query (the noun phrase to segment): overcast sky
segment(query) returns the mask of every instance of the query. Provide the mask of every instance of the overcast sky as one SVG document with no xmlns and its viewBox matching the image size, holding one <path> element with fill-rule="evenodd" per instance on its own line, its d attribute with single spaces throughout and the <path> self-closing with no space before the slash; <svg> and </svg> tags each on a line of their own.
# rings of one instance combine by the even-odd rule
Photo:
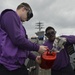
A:
<svg viewBox="0 0 75 75">
<path fill-rule="evenodd" d="M 51 26 L 55 28 L 57 32 L 57 35 L 67 34 L 70 35 L 74 34 L 75 36 L 75 0 L 0 0 L 0 12 L 5 9 L 10 8 L 16 10 L 16 8 L 19 4 L 23 2 L 28 2 L 26 3 L 30 4 L 31 8 L 32 8 L 34 15 L 34 16 L 29 22 L 25 22 L 24 25 L 25 29 L 26 28 L 28 36 L 30 37 L 35 36 L 35 32 L 39 31 L 37 30 L 39 29 L 34 29 L 36 28 L 35 24 L 36 26 L 36 23 L 40 22 L 39 21 L 43 23 L 44 27 L 45 28 L 41 30 L 45 30 L 47 28 L 45 27 Z"/>
</svg>

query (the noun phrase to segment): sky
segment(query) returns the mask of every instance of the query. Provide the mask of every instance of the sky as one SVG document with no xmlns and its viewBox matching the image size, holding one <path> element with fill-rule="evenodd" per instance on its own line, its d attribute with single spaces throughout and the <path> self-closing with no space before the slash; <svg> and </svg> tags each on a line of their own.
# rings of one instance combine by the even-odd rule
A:
<svg viewBox="0 0 75 75">
<path fill-rule="evenodd" d="M 41 30 L 43 31 L 49 26 L 50 26 L 54 27 L 57 32 L 57 36 L 64 35 L 75 35 L 75 0 L 0 0 L 0 12 L 3 10 L 9 8 L 7 9 L 11 9 L 16 10 L 16 8 L 20 3 L 24 2 L 28 3 L 31 7 L 33 11 L 34 16 L 33 17 L 30 21 L 23 23 L 24 26 L 26 30 L 29 37 L 29 38 L 37 35 L 34 34 L 39 30 L 34 28 L 38 27 L 36 26 L 39 21 L 43 23 L 44 27 L 43 25 L 44 28 Z"/>
</svg>

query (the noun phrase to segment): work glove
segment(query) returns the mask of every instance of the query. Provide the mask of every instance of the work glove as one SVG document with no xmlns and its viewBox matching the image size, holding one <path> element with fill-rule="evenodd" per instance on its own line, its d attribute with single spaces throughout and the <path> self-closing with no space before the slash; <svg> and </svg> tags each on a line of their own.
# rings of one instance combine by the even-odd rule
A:
<svg viewBox="0 0 75 75">
<path fill-rule="evenodd" d="M 61 37 L 57 37 L 54 41 L 52 51 L 54 51 L 58 53 L 63 49 L 64 49 L 64 46 L 67 40 L 65 39 L 67 38 Z"/>
</svg>

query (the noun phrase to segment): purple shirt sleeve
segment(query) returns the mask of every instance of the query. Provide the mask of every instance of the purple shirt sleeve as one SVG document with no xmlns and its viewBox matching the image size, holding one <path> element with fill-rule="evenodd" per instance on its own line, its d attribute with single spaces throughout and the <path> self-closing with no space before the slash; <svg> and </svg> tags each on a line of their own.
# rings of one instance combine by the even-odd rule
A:
<svg viewBox="0 0 75 75">
<path fill-rule="evenodd" d="M 75 36 L 74 35 L 66 36 L 67 35 L 63 35 L 60 37 L 64 37 L 68 40 L 66 41 L 69 42 L 71 44 L 75 44 Z"/>
<path fill-rule="evenodd" d="M 36 59 L 36 55 L 34 55 L 34 54 L 30 52 L 28 58 L 29 56 L 29 59 L 35 60 Z"/>
<path fill-rule="evenodd" d="M 25 36 L 22 35 L 20 27 L 21 25 L 20 19 L 16 13 L 12 11 L 8 11 L 10 12 L 6 12 L 3 16 L 3 18 L 4 26 L 5 30 L 9 36 L 13 44 L 19 47 L 20 46 L 23 50 L 27 50 L 25 49 L 33 51 L 38 51 L 39 49 L 39 45 L 36 44 L 31 42 L 27 39 L 26 40 Z"/>
</svg>

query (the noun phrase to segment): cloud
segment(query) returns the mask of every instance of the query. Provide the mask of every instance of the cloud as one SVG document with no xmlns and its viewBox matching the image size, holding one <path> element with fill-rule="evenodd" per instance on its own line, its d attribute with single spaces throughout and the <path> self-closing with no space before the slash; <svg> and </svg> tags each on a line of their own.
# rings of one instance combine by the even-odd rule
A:
<svg viewBox="0 0 75 75">
<path fill-rule="evenodd" d="M 0 0 L 0 13 L 3 9 L 7 8 L 11 8 L 15 10 L 18 4 L 22 3 L 20 2 L 25 2 L 29 3 L 32 8 L 34 15 L 34 17 L 28 22 L 24 23 L 24 27 L 26 28 L 27 32 L 27 34 L 30 36 L 28 37 L 35 36 L 35 32 L 39 31 L 38 30 L 34 28 L 37 26 L 35 26 L 37 22 L 41 21 L 43 23 L 44 27 L 45 28 L 41 30 L 45 30 L 47 28 L 45 27 L 52 26 L 56 29 L 57 33 L 57 35 L 66 34 L 70 35 L 71 34 L 75 34 L 74 32 L 75 28 L 75 0 L 14 0 L 16 1 L 12 0 L 7 1 L 9 0 L 2 1 L 4 0 Z"/>
</svg>

